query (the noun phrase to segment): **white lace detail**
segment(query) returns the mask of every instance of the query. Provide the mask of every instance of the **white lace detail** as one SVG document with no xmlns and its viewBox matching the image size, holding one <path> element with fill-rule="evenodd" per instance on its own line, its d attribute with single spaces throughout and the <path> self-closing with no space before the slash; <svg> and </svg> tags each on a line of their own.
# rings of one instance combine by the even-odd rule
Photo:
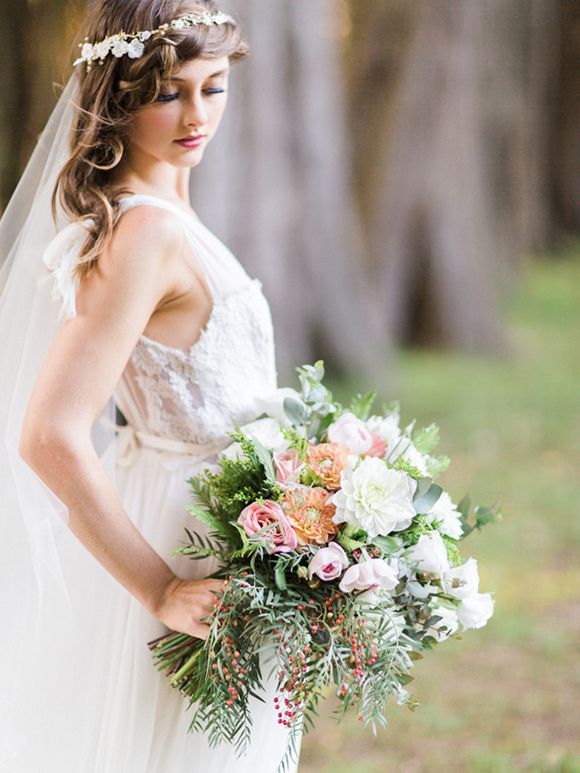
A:
<svg viewBox="0 0 580 773">
<path fill-rule="evenodd" d="M 238 289 L 215 301 L 209 320 L 196 342 L 188 349 L 169 347 L 142 335 L 130 358 L 126 376 L 133 376 L 141 394 L 148 431 L 153 434 L 193 443 L 205 443 L 225 437 L 235 423 L 244 424 L 259 415 L 258 401 L 276 390 L 277 375 L 275 361 L 273 329 L 269 304 L 263 294 L 261 281 L 255 278 Z"/>
</svg>

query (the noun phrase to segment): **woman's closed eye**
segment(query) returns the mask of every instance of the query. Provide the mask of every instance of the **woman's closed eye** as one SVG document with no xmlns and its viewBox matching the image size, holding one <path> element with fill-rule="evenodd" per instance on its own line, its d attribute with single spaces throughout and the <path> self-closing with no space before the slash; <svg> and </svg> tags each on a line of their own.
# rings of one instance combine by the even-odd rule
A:
<svg viewBox="0 0 580 773">
<path fill-rule="evenodd" d="M 169 102 L 179 98 L 180 94 L 179 92 L 174 92 L 172 93 L 162 93 L 157 96 L 157 101 L 162 102 Z M 205 94 L 210 94 L 224 93 L 226 89 L 215 87 L 204 89 Z"/>
</svg>

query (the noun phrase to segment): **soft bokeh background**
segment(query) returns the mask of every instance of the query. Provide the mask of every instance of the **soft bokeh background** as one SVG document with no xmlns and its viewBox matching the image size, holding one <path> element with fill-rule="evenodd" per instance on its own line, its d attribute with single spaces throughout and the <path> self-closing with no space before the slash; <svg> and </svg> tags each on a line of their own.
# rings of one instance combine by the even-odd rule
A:
<svg viewBox="0 0 580 773">
<path fill-rule="evenodd" d="M 233 72 L 227 115 L 202 164 L 193 171 L 192 201 L 201 218 L 225 240 L 252 274 L 262 277 L 276 325 L 280 382 L 293 381 L 293 365 L 323 357 L 338 399 L 375 385 L 381 399 L 401 399 L 403 419 L 440 423 L 442 441 L 438 451 L 450 455 L 453 464 L 440 480 L 457 502 L 469 490 L 475 503 L 491 503 L 500 496 L 504 521 L 468 538 L 463 554 L 479 557 L 483 591 L 496 590 L 496 614 L 488 626 L 434 650 L 416 668 L 415 694 L 421 704 L 415 713 L 390 706 L 388 728 L 375 737 L 354 719 L 336 726 L 323 712 L 316 733 L 305 737 L 300 770 L 304 773 L 359 773 L 441 771 L 580 771 L 580 401 L 577 390 L 580 371 L 580 88 L 580 4 L 571 0 L 232 0 L 220 6 L 242 20 L 254 53 Z M 5 205 L 57 94 L 50 84 L 67 80 L 85 4 L 80 0 L 0 0 L 2 71 L 0 99 L 0 198 Z"/>
</svg>

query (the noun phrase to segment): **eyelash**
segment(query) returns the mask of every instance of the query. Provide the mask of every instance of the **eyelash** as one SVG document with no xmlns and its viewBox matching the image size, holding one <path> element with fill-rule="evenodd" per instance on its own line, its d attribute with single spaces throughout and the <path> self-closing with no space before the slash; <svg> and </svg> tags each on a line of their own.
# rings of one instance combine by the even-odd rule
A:
<svg viewBox="0 0 580 773">
<path fill-rule="evenodd" d="M 162 102 L 169 102 L 179 98 L 180 94 L 179 92 L 168 94 L 160 94 L 157 99 L 157 101 Z M 211 95 L 219 93 L 224 93 L 225 90 L 221 88 L 209 88 L 204 90 L 207 93 Z"/>
</svg>

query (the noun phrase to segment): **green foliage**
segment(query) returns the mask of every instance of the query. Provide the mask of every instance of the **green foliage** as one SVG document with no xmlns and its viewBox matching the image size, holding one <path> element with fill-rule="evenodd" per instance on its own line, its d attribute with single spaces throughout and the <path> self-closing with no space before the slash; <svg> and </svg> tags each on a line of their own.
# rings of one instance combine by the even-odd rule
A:
<svg viewBox="0 0 580 773">
<path fill-rule="evenodd" d="M 445 455 L 428 457 L 427 462 L 427 469 L 431 477 L 434 478 L 447 470 L 450 463 L 449 457 Z"/>
<path fill-rule="evenodd" d="M 413 436 L 413 443 L 419 452 L 426 454 L 430 454 L 433 449 L 439 444 L 439 427 L 433 423 L 428 426 L 416 432 Z"/>
<path fill-rule="evenodd" d="M 416 513 L 421 514 L 428 513 L 439 498 L 443 490 L 439 485 L 432 483 L 423 494 L 423 487 L 417 489 L 416 495 L 413 504 Z M 423 481 L 430 481 L 424 478 Z"/>
<path fill-rule="evenodd" d="M 479 530 L 489 523 L 495 523 L 501 520 L 503 515 L 502 509 L 498 507 L 498 501 L 491 506 L 476 506 L 471 514 L 471 502 L 470 497 L 466 495 L 456 507 L 461 514 L 461 523 L 463 531 L 462 539 L 466 537 L 475 529 Z"/>
<path fill-rule="evenodd" d="M 351 401 L 349 409 L 352 413 L 362 421 L 366 421 L 369 417 L 372 405 L 376 397 L 376 391 L 370 391 L 364 394 L 358 393 Z"/>
</svg>

